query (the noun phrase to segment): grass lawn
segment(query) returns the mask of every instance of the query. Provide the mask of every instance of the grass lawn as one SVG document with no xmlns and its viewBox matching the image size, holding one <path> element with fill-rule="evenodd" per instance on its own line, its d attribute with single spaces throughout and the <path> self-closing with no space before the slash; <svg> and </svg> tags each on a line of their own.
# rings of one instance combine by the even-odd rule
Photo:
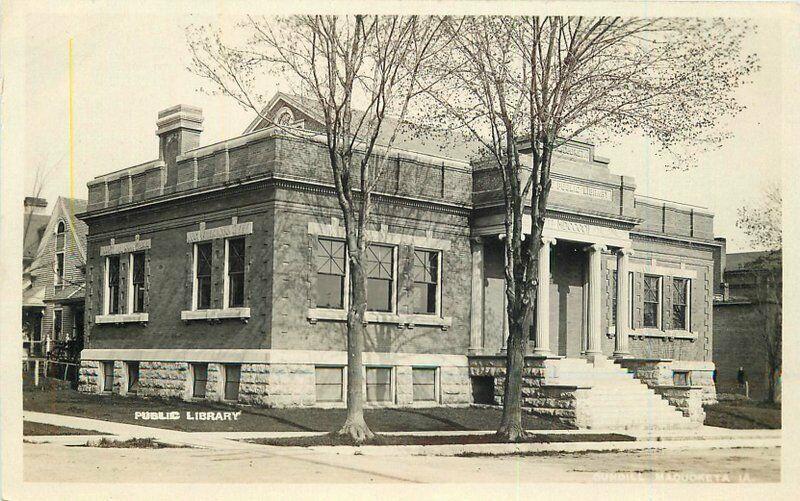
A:
<svg viewBox="0 0 800 501">
<path fill-rule="evenodd" d="M 738 401 L 722 402 L 704 407 L 706 414 L 705 425 L 733 429 L 781 429 L 781 404 L 740 400 Z"/>
<path fill-rule="evenodd" d="M 53 382 L 48 380 L 37 389 L 26 383 L 23 389 L 23 410 L 70 415 L 133 424 L 186 431 L 326 432 L 335 431 L 345 418 L 346 409 L 291 408 L 287 409 L 273 409 L 231 405 L 213 402 L 186 402 L 181 400 L 149 399 L 133 396 L 83 394 L 60 382 Z M 495 430 L 500 420 L 501 410 L 496 408 L 460 408 L 435 407 L 419 408 L 367 409 L 364 418 L 374 432 Z M 242 411 L 237 421 L 202 421 L 186 419 L 186 412 Z M 528 429 L 564 429 L 568 427 L 554 421 L 526 414 L 523 418 L 523 424 Z M 180 420 L 136 420 L 133 414 L 138 411 L 180 412 Z"/>
<path fill-rule="evenodd" d="M 495 434 L 469 435 L 419 436 L 382 434 L 364 445 L 445 445 L 505 443 L 497 440 Z M 315 436 L 254 439 L 245 441 L 264 445 L 309 447 L 319 446 L 353 445 L 349 439 L 332 434 Z M 634 437 L 615 433 L 598 434 L 586 433 L 587 434 L 551 435 L 531 434 L 524 439 L 523 443 L 586 442 L 627 441 L 635 441 Z"/>
<path fill-rule="evenodd" d="M 23 424 L 23 436 L 38 436 L 61 435 L 104 435 L 106 434 L 97 431 L 78 429 L 59 426 L 47 424 L 24 421 Z"/>
</svg>

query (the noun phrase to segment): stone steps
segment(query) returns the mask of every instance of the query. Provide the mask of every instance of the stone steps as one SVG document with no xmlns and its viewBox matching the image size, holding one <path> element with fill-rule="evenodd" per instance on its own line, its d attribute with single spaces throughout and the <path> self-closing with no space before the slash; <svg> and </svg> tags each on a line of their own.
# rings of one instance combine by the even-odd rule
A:
<svg viewBox="0 0 800 501">
<path fill-rule="evenodd" d="M 580 427 L 614 429 L 687 429 L 696 427 L 695 423 L 685 417 L 681 411 L 674 407 L 626 370 L 607 359 L 598 358 L 592 363 L 583 359 L 562 359 L 555 361 L 547 379 L 547 384 L 573 386 L 586 389 L 578 394 L 577 405 L 584 417 Z"/>
</svg>

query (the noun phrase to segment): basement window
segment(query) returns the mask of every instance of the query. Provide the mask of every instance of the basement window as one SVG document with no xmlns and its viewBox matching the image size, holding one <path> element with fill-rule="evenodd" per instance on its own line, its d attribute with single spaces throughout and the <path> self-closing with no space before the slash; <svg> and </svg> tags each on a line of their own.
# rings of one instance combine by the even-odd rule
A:
<svg viewBox="0 0 800 501">
<path fill-rule="evenodd" d="M 205 398 L 206 394 L 206 387 L 208 379 L 208 363 L 193 363 L 191 366 L 191 372 L 193 384 L 192 387 L 192 398 Z"/>
<path fill-rule="evenodd" d="M 113 391 L 114 375 L 114 361 L 108 361 L 106 362 L 102 362 L 101 369 L 102 367 L 102 386 L 101 391 L 106 393 L 110 393 Z"/>
<path fill-rule="evenodd" d="M 343 375 L 344 367 L 318 367 L 315 367 L 315 393 L 317 402 L 340 402 L 344 400 L 344 379 Z"/>
<path fill-rule="evenodd" d="M 229 401 L 238 401 L 239 393 L 241 370 L 241 365 L 237 364 L 224 364 L 224 400 Z"/>
<path fill-rule="evenodd" d="M 139 362 L 126 362 L 127 369 L 128 383 L 127 392 L 130 393 L 136 394 L 139 388 Z"/>
<path fill-rule="evenodd" d="M 412 393 L 414 402 L 435 402 L 437 393 L 436 390 L 436 368 L 412 368 Z"/>
<path fill-rule="evenodd" d="M 366 370 L 366 380 L 367 402 L 392 402 L 391 367 L 368 367 Z"/>
<path fill-rule="evenodd" d="M 691 384 L 690 371 L 673 371 L 673 386 L 690 386 Z"/>
</svg>

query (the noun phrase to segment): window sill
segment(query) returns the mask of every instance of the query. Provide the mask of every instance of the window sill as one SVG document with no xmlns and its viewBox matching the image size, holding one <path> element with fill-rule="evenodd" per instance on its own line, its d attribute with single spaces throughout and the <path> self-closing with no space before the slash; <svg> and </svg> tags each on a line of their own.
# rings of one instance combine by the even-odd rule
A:
<svg viewBox="0 0 800 501">
<path fill-rule="evenodd" d="M 250 308 L 228 308 L 224 309 L 185 310 L 181 312 L 181 320 L 185 322 L 196 321 L 220 322 L 225 319 L 239 319 L 246 323 L 250 317 Z"/>
<path fill-rule="evenodd" d="M 629 336 L 632 338 L 638 338 L 640 339 L 648 337 L 653 338 L 664 338 L 669 340 L 676 339 L 686 339 L 693 341 L 697 339 L 697 334 L 689 331 L 681 330 L 661 330 L 654 328 L 641 328 L 632 330 L 631 329 Z"/>
<path fill-rule="evenodd" d="M 138 323 L 144 324 L 148 322 L 149 318 L 149 313 L 131 313 L 129 314 L 117 314 L 99 315 L 95 316 L 95 324 L 101 325 L 104 324 L 115 324 Z"/>
<path fill-rule="evenodd" d="M 366 322 L 371 323 L 396 324 L 400 328 L 413 328 L 416 326 L 437 326 L 445 330 L 452 326 L 452 317 L 441 317 L 434 315 L 410 314 L 402 314 L 382 312 L 371 312 L 369 311 L 364 313 Z M 346 321 L 347 317 L 347 310 L 341 309 L 309 308 L 307 315 L 309 322 L 314 323 L 320 320 L 327 321 Z"/>
</svg>

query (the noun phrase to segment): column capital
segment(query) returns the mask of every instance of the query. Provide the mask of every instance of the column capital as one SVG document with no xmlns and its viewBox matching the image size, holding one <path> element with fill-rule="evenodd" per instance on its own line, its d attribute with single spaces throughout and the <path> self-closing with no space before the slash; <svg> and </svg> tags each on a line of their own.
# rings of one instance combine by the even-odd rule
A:
<svg viewBox="0 0 800 501">
<path fill-rule="evenodd" d="M 558 240 L 554 237 L 542 237 L 541 240 L 542 246 L 551 246 L 556 244 Z"/>
<path fill-rule="evenodd" d="M 585 247 L 584 248 L 583 250 L 589 252 L 603 252 L 607 251 L 607 247 L 603 244 L 596 243 Z"/>
<path fill-rule="evenodd" d="M 635 255 L 635 251 L 630 247 L 622 247 L 617 250 L 617 254 L 627 256 L 633 256 Z"/>
<path fill-rule="evenodd" d="M 476 244 L 482 244 L 484 239 L 484 237 L 480 236 L 471 236 L 470 239 L 471 243 Z"/>
</svg>

